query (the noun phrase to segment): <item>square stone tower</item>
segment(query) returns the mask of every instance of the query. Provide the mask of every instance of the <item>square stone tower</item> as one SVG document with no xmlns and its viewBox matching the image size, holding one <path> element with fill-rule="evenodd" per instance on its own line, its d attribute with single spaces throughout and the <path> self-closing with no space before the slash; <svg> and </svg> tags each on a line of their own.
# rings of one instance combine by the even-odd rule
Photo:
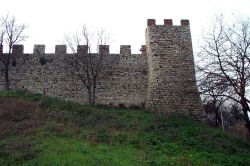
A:
<svg viewBox="0 0 250 166">
<path fill-rule="evenodd" d="M 164 19 L 164 25 L 156 25 L 154 19 L 148 19 L 146 33 L 146 42 L 148 66 L 148 85 L 146 107 L 148 109 L 156 112 L 165 113 L 175 112 L 189 115 L 197 117 L 197 115 L 201 115 L 204 111 L 198 90 L 196 83 L 193 54 L 189 20 L 181 20 L 181 26 L 174 26 L 171 19 Z"/>
</svg>

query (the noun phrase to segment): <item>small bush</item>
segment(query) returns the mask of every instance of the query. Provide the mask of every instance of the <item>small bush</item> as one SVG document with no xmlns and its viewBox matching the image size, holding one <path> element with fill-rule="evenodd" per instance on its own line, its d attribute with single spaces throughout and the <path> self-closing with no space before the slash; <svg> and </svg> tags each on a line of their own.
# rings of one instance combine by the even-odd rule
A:
<svg viewBox="0 0 250 166">
<path fill-rule="evenodd" d="M 101 129 L 97 131 L 97 140 L 100 142 L 106 143 L 110 142 L 110 136 L 108 132 L 104 129 Z"/>
</svg>

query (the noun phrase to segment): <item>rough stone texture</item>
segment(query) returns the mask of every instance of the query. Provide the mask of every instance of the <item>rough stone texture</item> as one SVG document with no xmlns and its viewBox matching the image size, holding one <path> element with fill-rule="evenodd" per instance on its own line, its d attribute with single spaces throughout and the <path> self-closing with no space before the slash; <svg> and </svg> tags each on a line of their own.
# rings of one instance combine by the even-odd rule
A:
<svg viewBox="0 0 250 166">
<path fill-rule="evenodd" d="M 201 101 L 196 84 L 193 55 L 191 37 L 190 31 L 189 24 L 188 20 L 181 21 L 182 26 L 171 26 L 171 21 L 165 21 L 165 25 L 156 25 L 148 24 L 146 32 L 146 36 L 148 68 L 148 81 L 147 98 L 146 107 L 151 110 L 159 112 L 178 112 L 186 114 L 194 115 L 203 111 Z"/>
<path fill-rule="evenodd" d="M 45 45 L 35 45 L 33 54 L 24 54 L 13 50 L 13 56 L 15 56 L 16 62 L 16 66 L 12 66 L 10 74 L 11 89 L 26 89 L 33 92 L 40 93 L 50 96 L 72 101 L 83 103 L 88 103 L 87 92 L 80 80 L 72 78 L 72 75 L 64 69 L 65 64 L 68 58 L 72 58 L 73 54 L 66 54 L 66 45 L 57 45 L 55 48 L 55 54 L 49 54 L 45 53 Z M 147 84 L 147 63 L 146 54 L 131 54 L 131 46 L 121 46 L 121 54 L 109 54 L 109 46 L 100 46 L 99 51 L 104 52 L 105 56 L 103 63 L 103 70 L 99 78 L 99 82 L 97 84 L 97 103 L 101 104 L 117 106 L 122 105 L 129 107 L 132 106 L 137 106 L 142 107 L 145 105 Z M 87 46 L 82 45 L 77 48 L 78 53 L 82 54 L 87 52 Z M 0 89 L 4 89 L 3 73 L 0 73 L 1 75 Z M 14 47 L 17 50 L 23 50 L 22 44 Z M 43 65 L 40 63 L 42 58 L 46 59 L 46 63 Z"/>
<path fill-rule="evenodd" d="M 101 104 L 117 106 L 121 105 L 128 106 L 134 106 L 145 107 L 156 112 L 178 112 L 186 114 L 199 114 L 203 109 L 196 85 L 191 38 L 188 20 L 181 20 L 181 26 L 172 26 L 172 20 L 168 19 L 164 19 L 164 25 L 155 25 L 155 19 L 149 19 L 147 24 L 146 35 L 146 45 L 142 45 L 141 50 L 141 54 L 131 54 L 131 46 L 123 44 L 120 48 L 120 54 L 109 54 L 109 45 L 103 45 L 99 47 L 99 51 L 105 54 L 102 72 L 97 84 L 97 103 Z M 11 89 L 26 89 L 30 91 L 44 94 L 50 96 L 72 101 L 83 103 L 88 103 L 87 92 L 80 80 L 74 79 L 71 74 L 64 69 L 65 62 L 68 58 L 72 58 L 73 54 L 67 54 L 66 45 L 56 45 L 54 54 L 45 53 L 45 45 L 35 45 L 33 54 L 23 54 L 23 45 L 17 45 L 13 47 L 13 55 L 16 61 L 16 65 L 11 68 L 10 75 Z M 82 45 L 77 47 L 77 55 L 86 54 L 88 50 L 87 46 Z M 0 83 L 0 89 L 4 89 L 4 83 L 3 76 L 1 76 Z"/>
</svg>

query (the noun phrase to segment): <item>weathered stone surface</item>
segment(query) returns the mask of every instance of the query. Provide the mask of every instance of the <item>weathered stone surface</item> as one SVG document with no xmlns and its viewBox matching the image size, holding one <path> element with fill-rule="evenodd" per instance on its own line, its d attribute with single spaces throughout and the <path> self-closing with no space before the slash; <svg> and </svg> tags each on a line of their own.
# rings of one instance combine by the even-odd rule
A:
<svg viewBox="0 0 250 166">
<path fill-rule="evenodd" d="M 131 45 L 122 45 L 120 48 L 120 54 L 110 54 L 108 45 L 99 46 L 99 53 L 103 53 L 104 57 L 103 68 L 97 86 L 97 103 L 116 106 L 122 105 L 127 106 L 137 106 L 142 107 L 146 106 L 149 110 L 166 113 L 171 112 L 177 112 L 196 115 L 200 114 L 203 109 L 196 85 L 193 56 L 189 22 L 188 20 L 181 20 L 181 26 L 172 26 L 172 20 L 168 19 L 164 19 L 164 25 L 155 25 L 155 20 L 151 19 L 147 21 L 146 38 L 146 45 L 141 46 L 141 54 L 131 54 Z M 66 60 L 72 58 L 73 54 L 68 54 L 65 45 L 57 45 L 55 48 L 55 54 L 49 54 L 45 53 L 45 45 L 35 45 L 33 54 L 23 54 L 23 45 L 18 45 L 13 48 L 13 57 L 15 55 L 16 65 L 11 68 L 10 75 L 11 89 L 26 89 L 30 91 L 44 94 L 50 96 L 72 101 L 83 103 L 87 103 L 88 99 L 86 90 L 81 81 L 77 79 L 73 79 L 71 74 L 63 69 Z M 87 46 L 82 45 L 77 47 L 77 52 L 86 54 L 89 51 Z M 4 83 L 3 76 L 1 76 L 0 83 L 0 88 L 4 89 Z"/>
<path fill-rule="evenodd" d="M 147 98 L 146 107 L 151 110 L 159 112 L 178 112 L 192 115 L 199 114 L 203 109 L 198 91 L 196 84 L 193 55 L 191 37 L 189 25 L 189 21 L 187 20 L 181 21 L 181 26 L 171 26 L 171 21 L 165 21 L 165 25 L 148 25 L 146 32 L 147 55 L 148 67 L 148 77 Z"/>
</svg>

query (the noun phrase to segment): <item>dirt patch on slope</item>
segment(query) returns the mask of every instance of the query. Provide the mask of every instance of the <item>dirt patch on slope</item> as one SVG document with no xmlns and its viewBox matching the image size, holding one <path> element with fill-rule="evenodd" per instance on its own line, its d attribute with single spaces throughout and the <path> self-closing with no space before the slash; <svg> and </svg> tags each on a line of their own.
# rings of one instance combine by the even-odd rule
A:
<svg viewBox="0 0 250 166">
<path fill-rule="evenodd" d="M 43 125 L 44 121 L 46 118 L 46 112 L 41 109 L 39 105 L 39 103 L 26 101 L 16 98 L 0 98 L 0 138 L 2 138 L 12 133 L 15 134 L 21 134 L 21 133 L 33 131 L 33 130 L 38 128 L 42 125 Z"/>
</svg>

